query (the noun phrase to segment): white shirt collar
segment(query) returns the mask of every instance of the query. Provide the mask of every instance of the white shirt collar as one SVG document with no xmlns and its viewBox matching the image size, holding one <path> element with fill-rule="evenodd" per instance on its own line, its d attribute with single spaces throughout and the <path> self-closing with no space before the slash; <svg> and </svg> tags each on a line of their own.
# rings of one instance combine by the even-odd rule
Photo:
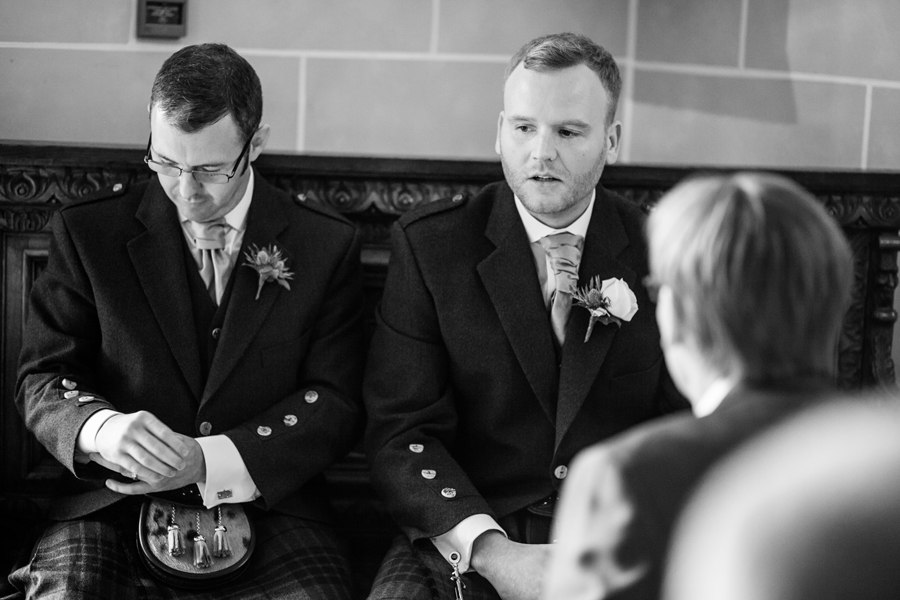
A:
<svg viewBox="0 0 900 600">
<path fill-rule="evenodd" d="M 255 180 L 253 168 L 248 166 L 250 170 L 250 174 L 244 194 L 238 204 L 228 213 L 224 217 L 227 224 L 237 231 L 243 231 L 246 226 L 247 215 L 252 198 Z"/>
<path fill-rule="evenodd" d="M 692 405 L 692 410 L 695 416 L 699 418 L 707 416 L 714 412 L 735 386 L 735 380 L 721 378 L 714 381 L 709 385 L 697 402 Z"/>
<path fill-rule="evenodd" d="M 224 249 L 227 255 L 231 256 L 240 249 L 247 221 L 247 217 L 253 194 L 255 178 L 252 166 L 248 183 L 244 193 L 238 204 L 224 216 L 225 221 L 231 228 L 225 234 L 226 245 Z M 188 220 L 179 214 L 180 223 L 185 237 L 196 256 L 200 256 L 193 248 L 191 227 Z"/>
<path fill-rule="evenodd" d="M 524 226 L 530 243 L 534 243 L 546 236 L 563 232 L 567 232 L 585 237 L 587 232 L 596 196 L 596 190 L 593 190 L 591 200 L 585 211 L 573 223 L 566 227 L 561 229 L 555 229 L 548 226 L 536 219 L 525 207 L 517 196 L 514 196 L 515 200 L 515 204 L 521 220 Z"/>
</svg>

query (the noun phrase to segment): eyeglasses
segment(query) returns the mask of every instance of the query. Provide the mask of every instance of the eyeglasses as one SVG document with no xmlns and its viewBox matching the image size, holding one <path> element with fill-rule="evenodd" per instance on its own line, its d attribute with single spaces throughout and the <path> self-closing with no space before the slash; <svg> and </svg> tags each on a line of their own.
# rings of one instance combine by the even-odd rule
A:
<svg viewBox="0 0 900 600">
<path fill-rule="evenodd" d="M 198 183 L 208 184 L 224 184 L 230 181 L 234 177 L 241 162 L 248 150 L 253 136 L 248 139 L 243 148 L 235 163 L 231 173 L 202 171 L 198 170 L 191 171 L 185 170 L 173 165 L 158 162 L 151 159 L 151 151 L 152 133 L 149 139 L 146 154 L 143 160 L 151 170 L 160 174 L 171 177 L 179 177 L 184 173 L 190 173 Z"/>
</svg>

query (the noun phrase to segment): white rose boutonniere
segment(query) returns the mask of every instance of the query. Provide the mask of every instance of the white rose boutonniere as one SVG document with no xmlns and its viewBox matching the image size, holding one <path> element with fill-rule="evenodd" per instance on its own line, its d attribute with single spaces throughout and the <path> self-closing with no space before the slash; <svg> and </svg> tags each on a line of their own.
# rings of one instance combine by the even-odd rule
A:
<svg viewBox="0 0 900 600">
<path fill-rule="evenodd" d="M 588 286 L 579 289 L 572 295 L 575 305 L 585 307 L 591 314 L 584 342 L 588 341 L 596 322 L 600 322 L 605 325 L 613 323 L 620 327 L 622 321 L 630 321 L 638 310 L 637 298 L 625 281 L 619 278 L 611 278 L 601 281 L 598 276 L 592 277 Z"/>
</svg>

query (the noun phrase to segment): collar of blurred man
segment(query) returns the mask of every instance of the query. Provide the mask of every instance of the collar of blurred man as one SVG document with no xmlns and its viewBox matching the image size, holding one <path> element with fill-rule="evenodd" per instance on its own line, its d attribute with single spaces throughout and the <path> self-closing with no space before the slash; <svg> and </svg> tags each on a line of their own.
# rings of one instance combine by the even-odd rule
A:
<svg viewBox="0 0 900 600">
<path fill-rule="evenodd" d="M 719 406 L 734 388 L 737 383 L 733 380 L 724 378 L 720 378 L 713 381 L 696 401 L 692 403 L 692 411 L 697 418 L 701 418 L 712 414 Z"/>
</svg>

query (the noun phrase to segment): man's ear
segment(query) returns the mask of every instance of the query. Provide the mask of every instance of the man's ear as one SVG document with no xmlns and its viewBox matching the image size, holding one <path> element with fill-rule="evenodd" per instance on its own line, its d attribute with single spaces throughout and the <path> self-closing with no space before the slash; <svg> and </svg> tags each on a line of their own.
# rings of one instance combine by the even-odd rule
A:
<svg viewBox="0 0 900 600">
<path fill-rule="evenodd" d="M 607 155 L 606 160 L 606 164 L 612 164 L 616 162 L 618 156 L 622 131 L 622 121 L 616 120 L 606 128 L 606 151 Z"/>
<path fill-rule="evenodd" d="M 496 154 L 501 155 L 501 144 L 500 140 L 501 130 L 503 122 L 504 117 L 504 113 L 502 110 L 499 114 L 497 126 L 497 130 L 495 142 L 495 150 Z"/>
<path fill-rule="evenodd" d="M 263 124 L 254 134 L 250 146 L 249 153 L 251 162 L 255 161 L 257 157 L 261 154 L 267 143 L 270 135 L 271 130 L 269 124 Z"/>
</svg>

